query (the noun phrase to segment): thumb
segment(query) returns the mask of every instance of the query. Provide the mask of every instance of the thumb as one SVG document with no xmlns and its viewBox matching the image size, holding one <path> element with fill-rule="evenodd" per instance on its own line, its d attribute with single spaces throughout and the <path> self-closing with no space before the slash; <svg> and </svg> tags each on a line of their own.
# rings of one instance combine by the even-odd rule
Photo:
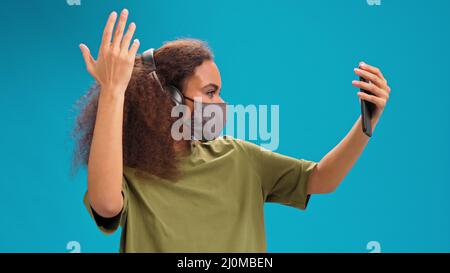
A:
<svg viewBox="0 0 450 273">
<path fill-rule="evenodd" d="M 88 72 L 93 75 L 94 73 L 94 69 L 95 61 L 90 53 L 90 51 L 88 47 L 84 44 L 80 44 L 79 46 L 83 56 Z"/>
</svg>

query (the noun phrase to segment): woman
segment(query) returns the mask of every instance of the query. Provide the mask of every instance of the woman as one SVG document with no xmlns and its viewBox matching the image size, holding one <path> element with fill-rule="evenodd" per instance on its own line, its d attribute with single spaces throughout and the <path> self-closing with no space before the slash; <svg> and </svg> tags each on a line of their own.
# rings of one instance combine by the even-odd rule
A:
<svg viewBox="0 0 450 273">
<path fill-rule="evenodd" d="M 275 202 L 305 210 L 311 194 L 329 193 L 335 190 L 361 154 L 369 139 L 362 131 L 360 117 L 346 137 L 319 162 L 297 159 L 262 149 L 252 143 L 226 136 L 207 141 L 188 139 L 175 140 L 171 133 L 171 127 L 175 120 L 170 111 L 174 105 L 169 95 L 161 90 L 173 85 L 182 91 L 184 98 L 200 98 L 207 103 L 224 103 L 220 96 L 221 84 L 220 73 L 206 44 L 197 40 L 178 40 L 166 43 L 153 54 L 159 82 L 141 56 L 136 57 L 139 46 L 138 39 L 131 42 L 136 26 L 132 22 L 125 33 L 128 11 L 123 9 L 113 34 L 118 14 L 112 12 L 106 24 L 97 60 L 93 59 L 86 45 L 79 45 L 88 70 L 97 83 L 83 100 L 85 104 L 78 118 L 76 130 L 78 142 L 76 162 L 88 164 L 88 189 L 84 197 L 86 207 L 101 231 L 109 235 L 122 225 L 120 252 L 266 252 L 266 245 L 263 212 L 263 202 Z M 376 104 L 371 126 L 375 128 L 389 97 L 390 89 L 378 68 L 362 63 L 354 72 L 371 82 L 354 81 L 353 86 L 370 91 L 373 95 L 358 92 L 358 97 Z M 191 100 L 185 100 L 186 106 L 193 111 L 194 105 Z"/>
</svg>

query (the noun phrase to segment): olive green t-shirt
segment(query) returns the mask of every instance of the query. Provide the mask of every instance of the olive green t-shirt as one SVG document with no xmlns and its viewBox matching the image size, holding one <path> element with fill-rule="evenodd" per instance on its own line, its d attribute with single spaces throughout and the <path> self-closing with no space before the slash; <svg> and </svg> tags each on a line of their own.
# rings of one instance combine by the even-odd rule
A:
<svg viewBox="0 0 450 273">
<path fill-rule="evenodd" d="M 137 170 L 124 166 L 122 193 L 124 198 L 124 206 L 120 214 L 112 218 L 104 218 L 95 213 L 90 206 L 86 193 L 84 197 L 84 203 L 99 229 L 106 234 L 112 233 L 121 225 L 120 252 L 267 252 L 266 244 L 263 207 L 264 202 L 274 202 L 305 210 L 310 196 L 307 193 L 308 179 L 317 162 L 290 157 L 265 149 L 253 143 L 228 136 L 222 136 L 210 142 L 192 141 L 191 146 L 191 154 L 182 158 L 180 166 L 183 175 L 174 183 L 146 173 L 145 177 L 135 175 Z"/>
</svg>

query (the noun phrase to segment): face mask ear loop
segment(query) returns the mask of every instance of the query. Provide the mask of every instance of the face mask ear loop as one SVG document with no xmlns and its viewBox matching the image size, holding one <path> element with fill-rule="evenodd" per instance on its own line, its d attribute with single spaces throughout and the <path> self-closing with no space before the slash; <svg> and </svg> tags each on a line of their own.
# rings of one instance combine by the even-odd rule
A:
<svg viewBox="0 0 450 273">
<path fill-rule="evenodd" d="M 193 99 L 188 97 L 183 94 L 183 97 L 186 99 L 191 100 L 189 101 L 195 102 Z"/>
</svg>

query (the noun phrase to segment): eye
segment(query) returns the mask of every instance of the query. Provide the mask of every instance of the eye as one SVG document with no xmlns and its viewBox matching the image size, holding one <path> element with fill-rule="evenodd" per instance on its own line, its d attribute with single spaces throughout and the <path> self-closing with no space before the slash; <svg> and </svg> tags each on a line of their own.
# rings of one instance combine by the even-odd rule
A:
<svg viewBox="0 0 450 273">
<path fill-rule="evenodd" d="M 210 98 L 212 98 L 216 92 L 216 90 L 210 90 L 212 91 L 208 91 L 207 94 Z"/>
</svg>

